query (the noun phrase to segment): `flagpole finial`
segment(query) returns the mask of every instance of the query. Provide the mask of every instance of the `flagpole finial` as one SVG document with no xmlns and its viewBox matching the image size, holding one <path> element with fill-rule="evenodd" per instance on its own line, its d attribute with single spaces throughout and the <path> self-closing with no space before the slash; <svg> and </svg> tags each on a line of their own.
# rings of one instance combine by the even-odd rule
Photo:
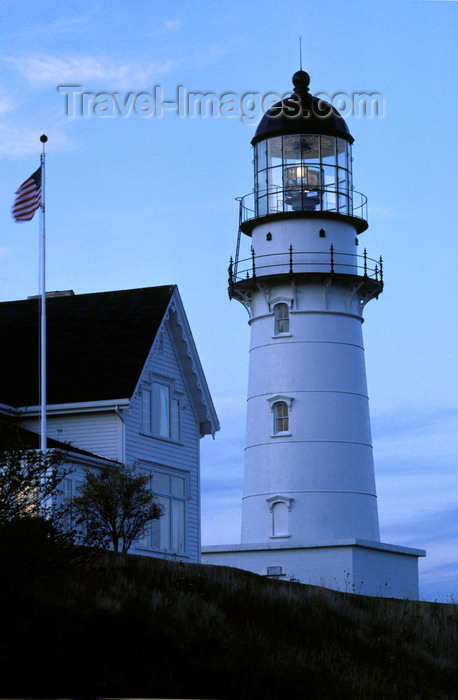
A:
<svg viewBox="0 0 458 700">
<path fill-rule="evenodd" d="M 48 139 L 48 137 L 44 134 L 43 133 L 40 137 L 40 141 L 43 143 L 46 143 Z"/>
</svg>

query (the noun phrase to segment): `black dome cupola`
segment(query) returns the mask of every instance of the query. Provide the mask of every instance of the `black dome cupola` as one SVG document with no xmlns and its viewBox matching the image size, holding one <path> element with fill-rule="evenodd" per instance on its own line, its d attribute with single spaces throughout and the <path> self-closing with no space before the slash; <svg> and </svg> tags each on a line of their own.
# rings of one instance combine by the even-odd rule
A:
<svg viewBox="0 0 458 700">
<path fill-rule="evenodd" d="M 344 120 L 337 110 L 325 101 L 311 95 L 309 91 L 310 77 L 307 72 L 300 70 L 292 76 L 293 88 L 293 94 L 277 103 L 265 113 L 259 124 L 252 142 L 253 146 L 262 139 L 277 135 L 295 133 L 324 134 L 344 138 L 350 145 L 354 141 Z"/>
</svg>

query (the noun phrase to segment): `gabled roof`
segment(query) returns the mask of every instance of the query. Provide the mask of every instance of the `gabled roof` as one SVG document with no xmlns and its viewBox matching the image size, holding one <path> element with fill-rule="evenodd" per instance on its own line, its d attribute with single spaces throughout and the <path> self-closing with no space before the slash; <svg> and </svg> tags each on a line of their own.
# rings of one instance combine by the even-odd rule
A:
<svg viewBox="0 0 458 700">
<path fill-rule="evenodd" d="M 52 296 L 47 298 L 47 404 L 56 404 L 131 398 L 147 357 L 176 287 L 172 285 L 117 291 L 76 295 Z M 39 406 L 39 299 L 33 299 L 0 303 L 0 402 L 15 407 Z"/>
</svg>

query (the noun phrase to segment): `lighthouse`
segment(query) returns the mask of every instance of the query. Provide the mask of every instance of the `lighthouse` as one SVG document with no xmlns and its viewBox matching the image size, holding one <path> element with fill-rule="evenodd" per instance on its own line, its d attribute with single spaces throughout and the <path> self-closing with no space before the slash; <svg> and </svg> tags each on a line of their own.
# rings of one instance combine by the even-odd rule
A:
<svg viewBox="0 0 458 700">
<path fill-rule="evenodd" d="M 230 565 L 273 577 L 371 595 L 418 598 L 418 559 L 425 551 L 381 543 L 379 525 L 362 328 L 365 306 L 383 292 L 383 259 L 367 251 L 363 238 L 367 228 L 367 199 L 353 187 L 353 139 L 343 118 L 332 106 L 310 94 L 308 74 L 301 70 L 293 75 L 293 94 L 266 111 L 251 142 L 254 150 L 254 189 L 248 196 L 239 198 L 240 223 L 235 256 L 229 265 L 229 296 L 246 307 L 250 329 L 250 339 L 241 544 L 204 547 L 204 562 Z"/>
</svg>

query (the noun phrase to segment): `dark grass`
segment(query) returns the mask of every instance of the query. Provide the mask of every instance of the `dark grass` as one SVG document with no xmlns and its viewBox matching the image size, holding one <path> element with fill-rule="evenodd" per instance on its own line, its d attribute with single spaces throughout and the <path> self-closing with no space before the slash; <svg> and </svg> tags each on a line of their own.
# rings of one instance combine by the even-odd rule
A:
<svg viewBox="0 0 458 700">
<path fill-rule="evenodd" d="M 326 698 L 373 699 L 458 698 L 458 606 L 367 597 L 334 592 L 322 588 L 264 579 L 250 573 L 222 567 L 184 564 L 119 554 L 62 548 L 57 555 L 4 557 L 0 574 L 1 587 L 0 697 L 88 697 L 320 699 Z"/>
</svg>

